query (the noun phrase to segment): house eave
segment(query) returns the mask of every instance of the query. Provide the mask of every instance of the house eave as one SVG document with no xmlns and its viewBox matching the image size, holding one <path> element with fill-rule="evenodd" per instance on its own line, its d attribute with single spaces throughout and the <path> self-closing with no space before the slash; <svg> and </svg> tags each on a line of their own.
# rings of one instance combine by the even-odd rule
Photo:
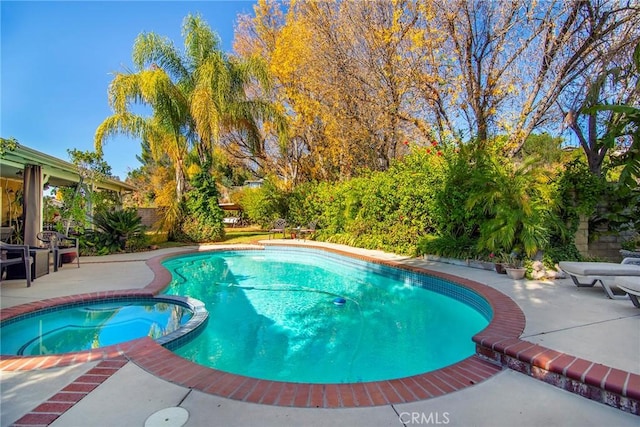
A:
<svg viewBox="0 0 640 427">
<path fill-rule="evenodd" d="M 21 180 L 20 174 L 25 165 L 41 165 L 46 184 L 47 183 L 54 186 L 59 186 L 72 185 L 79 182 L 80 178 L 75 165 L 71 163 L 22 145 L 18 144 L 15 149 L 5 152 L 0 159 L 0 175 L 4 178 L 12 180 Z M 119 192 L 132 192 L 136 190 L 135 187 L 113 178 L 105 178 L 96 181 L 94 184 L 97 188 Z"/>
</svg>

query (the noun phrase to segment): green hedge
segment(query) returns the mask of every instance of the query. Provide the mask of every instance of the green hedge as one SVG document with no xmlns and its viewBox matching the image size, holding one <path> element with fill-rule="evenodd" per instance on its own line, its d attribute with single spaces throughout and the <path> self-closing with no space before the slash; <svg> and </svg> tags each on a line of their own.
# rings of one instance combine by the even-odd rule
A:
<svg viewBox="0 0 640 427">
<path fill-rule="evenodd" d="M 315 220 L 318 224 L 314 239 L 410 255 L 427 253 L 460 258 L 481 258 L 497 251 L 509 253 L 515 250 L 530 255 L 541 249 L 556 258 L 576 255 L 571 228 L 572 215 L 567 215 L 567 203 L 576 204 L 576 200 L 567 200 L 567 190 L 577 178 L 588 179 L 574 163 L 550 163 L 505 158 L 498 146 L 480 150 L 471 143 L 459 150 L 412 146 L 411 152 L 384 172 L 365 172 L 356 178 L 334 183 L 307 183 L 287 192 L 273 177 L 266 179 L 263 188 L 244 190 L 240 202 L 251 222 L 267 227 L 275 218 L 284 217 L 291 226 L 304 226 Z M 591 200 L 589 191 L 578 191 L 577 198 Z M 589 204 L 581 200 L 578 205 Z"/>
</svg>

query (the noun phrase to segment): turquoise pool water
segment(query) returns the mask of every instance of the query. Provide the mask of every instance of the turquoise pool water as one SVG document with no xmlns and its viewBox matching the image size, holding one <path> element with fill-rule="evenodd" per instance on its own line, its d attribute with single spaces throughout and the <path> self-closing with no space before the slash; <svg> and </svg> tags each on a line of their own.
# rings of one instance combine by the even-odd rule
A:
<svg viewBox="0 0 640 427">
<path fill-rule="evenodd" d="M 165 293 L 191 296 L 204 302 L 210 315 L 208 325 L 197 338 L 173 351 L 196 363 L 224 371 L 260 379 L 312 383 L 346 383 L 399 378 L 435 370 L 457 362 L 473 354 L 475 349 L 471 337 L 487 326 L 491 315 L 487 302 L 472 292 L 443 280 L 312 250 L 282 250 L 269 249 L 262 251 L 236 251 L 195 254 L 167 260 L 162 264 L 173 273 L 173 280 Z M 453 298 L 425 288 L 431 287 L 459 297 Z M 337 304 L 336 298 L 344 299 L 344 305 Z"/>
<path fill-rule="evenodd" d="M 163 301 L 126 299 L 118 301 L 96 302 L 51 308 L 43 312 L 37 312 L 3 322 L 0 328 L 0 354 L 32 356 L 82 351 L 124 342 L 147 336 L 158 339 L 172 333 L 177 330 L 191 319 L 193 312 L 188 308 L 179 304 Z"/>
</svg>

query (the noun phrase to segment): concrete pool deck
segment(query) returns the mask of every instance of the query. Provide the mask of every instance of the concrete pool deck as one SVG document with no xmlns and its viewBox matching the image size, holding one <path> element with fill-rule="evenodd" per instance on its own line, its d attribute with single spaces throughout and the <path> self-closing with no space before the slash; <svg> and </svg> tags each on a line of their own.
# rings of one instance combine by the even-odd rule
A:
<svg viewBox="0 0 640 427">
<path fill-rule="evenodd" d="M 68 366 L 24 371 L 1 371 L 1 426 L 10 425 L 66 388 L 85 386 L 85 396 L 75 404 L 49 403 L 52 414 L 57 410 L 63 413 L 49 425 L 55 426 L 114 425 L 144 425 L 146 419 L 157 411 L 170 407 L 180 407 L 189 411 L 187 426 L 228 425 L 367 425 L 433 424 L 495 426 L 519 424 L 525 426 L 552 425 L 637 425 L 638 417 L 598 402 L 592 401 L 506 368 L 484 382 L 443 396 L 420 401 L 363 408 L 320 409 L 274 406 L 236 401 L 173 384 L 151 374 L 126 359 L 112 361 L 117 368 L 90 387 L 78 378 L 98 377 L 95 373 L 110 369 L 109 363 L 95 361 L 73 364 Z M 316 244 L 369 257 L 421 267 L 481 282 L 511 297 L 526 315 L 526 325 L 521 339 L 558 351 L 634 374 L 640 374 L 640 311 L 628 300 L 608 300 L 601 288 L 576 288 L 569 278 L 552 282 L 534 281 L 514 281 L 493 272 L 335 245 Z M 61 296 L 101 291 L 141 289 L 154 280 L 154 275 L 145 261 L 162 254 L 192 251 L 197 247 L 185 247 L 141 253 L 81 258 L 81 269 L 67 265 L 59 271 L 37 279 L 29 289 L 22 280 L 3 282 L 0 293 L 2 308 Z M 304 242 L 287 240 L 281 243 L 296 244 Z M 48 412 L 41 412 L 43 421 Z"/>
</svg>

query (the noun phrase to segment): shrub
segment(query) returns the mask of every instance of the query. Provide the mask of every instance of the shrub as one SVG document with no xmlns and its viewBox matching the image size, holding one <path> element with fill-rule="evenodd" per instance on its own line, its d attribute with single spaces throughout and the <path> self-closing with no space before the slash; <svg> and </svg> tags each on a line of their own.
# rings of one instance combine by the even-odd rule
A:
<svg viewBox="0 0 640 427">
<path fill-rule="evenodd" d="M 118 252 L 130 252 L 142 249 L 147 246 L 148 242 L 145 233 L 145 227 L 142 223 L 142 218 L 138 216 L 136 209 L 128 209 L 113 211 L 101 211 L 95 214 L 93 218 L 93 223 L 95 230 L 91 232 L 87 232 L 81 241 L 84 247 L 86 253 L 96 254 L 101 255 Z"/>
<path fill-rule="evenodd" d="M 479 173 L 484 167 L 485 159 L 472 147 L 462 147 L 459 153 L 447 156 L 443 172 L 443 181 L 435 193 L 435 201 L 431 214 L 435 231 L 444 238 L 460 238 L 464 236 L 466 240 L 476 240 L 479 236 L 480 225 L 485 217 L 480 206 L 468 207 L 467 202 L 472 195 L 480 191 L 482 187 L 482 183 L 472 180 L 474 173 Z"/>
<path fill-rule="evenodd" d="M 464 259 L 471 258 L 475 258 L 477 241 L 464 234 L 459 236 L 449 235 L 429 235 L 422 237 L 417 246 L 417 255 L 429 254 L 452 258 Z"/>
<path fill-rule="evenodd" d="M 263 185 L 258 188 L 253 188 L 243 189 L 241 194 L 238 197 L 238 201 L 251 222 L 266 228 L 277 218 L 282 218 L 289 219 L 288 193 L 278 188 L 275 178 L 269 177 L 263 181 Z"/>
<path fill-rule="evenodd" d="M 552 267 L 560 261 L 582 261 L 583 258 L 576 248 L 575 244 L 572 241 L 565 244 L 553 243 L 544 251 L 543 261 L 546 266 Z"/>
<path fill-rule="evenodd" d="M 605 183 L 603 179 L 591 173 L 587 164 L 580 158 L 569 161 L 565 166 L 563 170 L 556 179 L 558 190 L 558 196 L 560 203 L 559 215 L 563 222 L 568 228 L 569 235 L 574 235 L 578 228 L 580 215 L 592 215 L 597 205 L 602 199 L 605 188 Z"/>
<path fill-rule="evenodd" d="M 306 183 L 298 186 L 290 193 L 287 200 L 288 206 L 288 218 L 291 223 L 295 225 L 306 226 L 312 222 L 319 223 L 322 216 L 323 210 L 322 205 L 319 201 L 318 190 L 318 185 L 314 183 Z"/>
<path fill-rule="evenodd" d="M 319 217 L 321 228 L 317 234 L 317 239 L 374 249 L 378 249 L 407 254 L 414 254 L 421 235 L 434 230 L 432 215 L 436 202 L 436 194 L 442 183 L 441 175 L 444 168 L 444 158 L 435 149 L 428 152 L 424 147 L 418 148 L 414 147 L 413 151 L 401 161 L 393 163 L 387 172 L 369 172 L 360 177 L 336 184 L 317 184 L 312 192 L 308 190 L 304 199 L 305 207 Z"/>
<path fill-rule="evenodd" d="M 480 235 L 478 241 L 478 249 L 494 251 L 505 250 L 510 252 L 514 249 L 529 256 L 535 255 L 537 251 L 547 247 L 553 222 L 558 218 L 553 215 L 555 200 L 547 171 L 532 158 L 517 167 L 511 163 L 502 162 L 499 158 L 489 156 L 481 169 L 476 169 L 471 178 L 472 183 L 478 190 L 467 200 L 466 207 L 471 208 L 481 206 L 486 218 L 480 225 Z"/>
<path fill-rule="evenodd" d="M 189 215 L 182 220 L 180 235 L 176 236 L 178 241 L 204 243 L 218 241 L 223 237 L 224 233 L 221 226 L 217 224 L 212 224 L 209 222 L 205 221 L 200 217 L 196 215 Z"/>
<path fill-rule="evenodd" d="M 192 188 L 187 192 L 185 205 L 186 209 L 186 214 L 181 223 L 180 231 L 176 237 L 178 240 L 198 242 L 209 242 L 221 240 L 224 236 L 224 227 L 223 220 L 224 214 L 218 203 L 219 194 L 214 177 L 210 173 L 206 164 L 201 170 L 194 175 L 190 182 Z"/>
</svg>

